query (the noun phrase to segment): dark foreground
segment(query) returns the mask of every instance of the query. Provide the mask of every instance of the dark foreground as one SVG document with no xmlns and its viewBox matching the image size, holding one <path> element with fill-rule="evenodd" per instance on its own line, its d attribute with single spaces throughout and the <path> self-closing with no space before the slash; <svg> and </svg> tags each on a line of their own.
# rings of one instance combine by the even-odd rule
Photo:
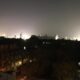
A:
<svg viewBox="0 0 80 80">
<path fill-rule="evenodd" d="M 36 36 L 32 36 L 30 39 L 25 41 L 21 39 L 7 39 L 1 38 L 0 41 L 0 72 L 5 73 L 3 76 L 4 78 L 5 74 L 8 74 L 8 77 L 11 76 L 13 77 L 10 77 L 15 79 L 9 79 L 11 80 L 15 80 L 16 77 L 16 80 L 80 80 L 80 43 L 79 41 L 75 41 L 60 39 L 62 40 L 46 39 L 40 38 Z M 0 77 L 1 79 L 1 75 Z"/>
</svg>

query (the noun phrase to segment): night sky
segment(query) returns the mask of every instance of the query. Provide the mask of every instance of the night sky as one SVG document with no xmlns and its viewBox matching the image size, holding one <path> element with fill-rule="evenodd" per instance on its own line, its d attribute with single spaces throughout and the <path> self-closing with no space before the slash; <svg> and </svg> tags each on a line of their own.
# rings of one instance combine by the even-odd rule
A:
<svg viewBox="0 0 80 80">
<path fill-rule="evenodd" d="M 21 33 L 26 33 L 28 35 L 33 35 L 31 34 L 39 35 L 39 34 L 43 35 L 47 34 L 52 36 L 57 34 L 61 36 L 62 37 L 66 37 L 64 36 L 71 37 L 75 37 L 80 38 L 80 0 L 0 0 L 0 34 L 4 34 L 4 33 L 8 35 L 8 36 L 19 35 Z"/>
</svg>

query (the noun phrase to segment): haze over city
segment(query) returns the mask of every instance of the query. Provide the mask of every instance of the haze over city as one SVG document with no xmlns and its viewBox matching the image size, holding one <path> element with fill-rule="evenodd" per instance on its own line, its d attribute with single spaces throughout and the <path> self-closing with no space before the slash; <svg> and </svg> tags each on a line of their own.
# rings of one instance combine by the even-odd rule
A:
<svg viewBox="0 0 80 80">
<path fill-rule="evenodd" d="M 7 34 L 7 36 L 11 36 L 18 35 L 21 33 L 26 34 L 29 36 L 34 35 L 32 34 L 39 35 L 39 34 L 43 35 L 47 34 L 52 36 L 57 34 L 61 36 L 62 37 L 66 37 L 66 36 L 70 38 L 77 37 L 75 38 L 80 39 L 80 1 L 78 0 L 1 0 L 0 3 L 0 34 Z"/>
<path fill-rule="evenodd" d="M 80 80 L 80 0 L 0 0 L 0 80 Z"/>
</svg>

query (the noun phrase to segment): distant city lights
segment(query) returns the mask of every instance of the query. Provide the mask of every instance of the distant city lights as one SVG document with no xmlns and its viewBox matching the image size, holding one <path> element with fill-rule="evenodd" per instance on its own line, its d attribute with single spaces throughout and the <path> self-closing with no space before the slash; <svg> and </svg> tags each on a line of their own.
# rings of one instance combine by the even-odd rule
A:
<svg viewBox="0 0 80 80">
<path fill-rule="evenodd" d="M 30 34 L 24 33 L 18 34 L 14 35 L 16 34 L 9 36 L 7 34 L 3 33 L 1 35 L 0 33 L 0 37 L 10 38 L 14 38 L 19 39 L 20 38 L 25 40 L 30 38 L 32 36 Z M 62 39 L 68 40 L 72 40 L 76 41 L 74 40 L 80 41 L 80 37 L 79 36 L 73 37 L 69 37 L 65 36 L 67 37 L 62 37 L 62 38 L 58 35 L 56 35 L 55 38 L 55 40 Z M 25 48 L 24 47 L 24 49 L 25 49 Z"/>
<path fill-rule="evenodd" d="M 55 38 L 55 40 L 58 40 L 59 39 L 59 35 L 56 35 Z"/>
<path fill-rule="evenodd" d="M 30 38 L 31 36 L 30 35 L 25 33 L 21 33 L 21 34 L 16 35 L 16 38 L 21 38 L 25 40 Z"/>
<path fill-rule="evenodd" d="M 25 39 L 23 40 L 28 39 L 31 37 L 29 34 L 22 34 L 22 39 Z"/>
<path fill-rule="evenodd" d="M 2 33 L 4 34 L 0 34 L 1 37 L 12 38 L 17 38 L 15 39 L 21 38 L 25 40 L 30 38 L 32 36 L 30 35 L 25 33 L 13 35 L 12 37 L 12 35 L 10 36 L 6 35 L 8 34 Z"/>
<path fill-rule="evenodd" d="M 1 37 L 6 37 L 8 36 L 4 33 L 2 34 L 0 34 Z"/>
</svg>

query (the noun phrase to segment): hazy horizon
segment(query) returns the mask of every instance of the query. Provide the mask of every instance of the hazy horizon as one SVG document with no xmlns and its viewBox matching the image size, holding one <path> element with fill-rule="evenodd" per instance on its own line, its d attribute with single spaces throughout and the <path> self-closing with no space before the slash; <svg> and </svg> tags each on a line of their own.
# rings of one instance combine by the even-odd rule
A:
<svg viewBox="0 0 80 80">
<path fill-rule="evenodd" d="M 62 37 L 66 37 L 66 36 L 70 38 L 73 37 L 75 37 L 79 39 L 80 37 L 80 1 L 78 0 L 13 0 L 15 1 L 11 0 L 1 0 L 0 3 L 0 34 L 7 34 L 9 36 L 19 35 L 21 33 L 29 35 L 29 36 L 34 35 L 39 35 L 39 34 L 43 35 L 47 34 L 52 36 L 57 34 L 61 36 Z"/>
</svg>

